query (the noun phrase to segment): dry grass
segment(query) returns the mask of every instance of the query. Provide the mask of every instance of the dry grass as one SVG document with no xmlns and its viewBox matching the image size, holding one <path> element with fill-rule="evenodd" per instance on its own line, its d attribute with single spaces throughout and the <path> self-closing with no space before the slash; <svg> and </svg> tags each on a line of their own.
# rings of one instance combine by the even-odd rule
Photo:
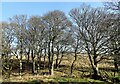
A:
<svg viewBox="0 0 120 84">
<path fill-rule="evenodd" d="M 63 57 L 63 61 L 61 63 L 62 66 L 57 69 L 55 69 L 54 74 L 53 76 L 47 75 L 32 75 L 28 70 L 32 70 L 30 69 L 29 68 L 30 67 L 32 66 L 30 64 L 28 68 L 28 69 L 24 68 L 27 69 L 22 73 L 25 73 L 22 77 L 18 76 L 11 75 L 10 78 L 5 79 L 2 81 L 13 82 L 25 82 L 35 80 L 43 80 L 45 82 L 54 80 L 52 79 L 54 78 L 65 77 L 69 77 L 70 75 L 70 67 L 74 59 L 74 56 L 70 55 L 65 56 Z M 74 67 L 73 74 L 72 76 L 76 78 L 80 78 L 83 74 L 83 72 L 81 72 L 77 69 L 87 69 L 89 70 L 91 66 L 87 55 L 83 54 L 80 55 L 79 54 L 76 63 L 75 61 Z M 101 61 L 98 65 L 99 68 L 113 68 L 113 64 L 112 61 L 114 60 L 105 60 Z M 40 70 L 40 74 L 42 72 L 48 72 L 48 70 L 46 69 L 42 70 Z M 19 65 L 18 61 L 16 61 L 17 63 L 13 65 L 17 65 L 17 64 Z M 14 71 L 14 73 L 18 74 L 18 71 Z M 85 73 L 88 74 L 89 74 L 89 72 Z M 13 58 L 14 60 L 17 58 Z M 55 64 L 55 60 L 54 58 L 54 62 Z M 25 57 L 24 60 L 25 62 Z M 16 70 L 18 70 L 17 68 Z"/>
</svg>

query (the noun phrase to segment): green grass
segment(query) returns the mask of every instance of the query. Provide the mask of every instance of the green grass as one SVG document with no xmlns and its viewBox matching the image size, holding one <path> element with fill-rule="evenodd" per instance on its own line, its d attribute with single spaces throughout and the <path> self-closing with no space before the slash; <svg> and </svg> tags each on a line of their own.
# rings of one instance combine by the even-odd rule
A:
<svg viewBox="0 0 120 84">
<path fill-rule="evenodd" d="M 93 82 L 97 84 L 108 84 L 106 82 L 98 80 L 89 79 L 85 78 L 83 79 L 79 78 L 65 77 L 58 77 L 54 78 L 52 79 L 54 80 L 50 79 L 53 80 L 48 82 L 69 82 L 82 83 L 92 83 L 90 82 L 94 83 Z"/>
<path fill-rule="evenodd" d="M 32 80 L 34 81 L 29 81 L 26 83 L 31 84 L 35 84 L 39 82 L 36 80 Z"/>
<path fill-rule="evenodd" d="M 53 77 L 49 78 L 48 79 L 48 80 L 44 82 L 45 83 L 50 84 L 48 83 L 53 84 L 53 83 L 56 84 L 60 84 L 67 83 L 72 84 L 70 83 L 81 84 L 92 84 L 90 83 L 97 84 L 109 84 L 109 83 L 102 81 L 91 79 L 84 78 L 84 79 L 79 78 L 65 77 L 56 77 L 52 78 Z M 28 81 L 28 84 L 32 84 L 43 83 L 43 82 L 44 81 L 34 80 L 30 80 L 32 81 Z"/>
</svg>

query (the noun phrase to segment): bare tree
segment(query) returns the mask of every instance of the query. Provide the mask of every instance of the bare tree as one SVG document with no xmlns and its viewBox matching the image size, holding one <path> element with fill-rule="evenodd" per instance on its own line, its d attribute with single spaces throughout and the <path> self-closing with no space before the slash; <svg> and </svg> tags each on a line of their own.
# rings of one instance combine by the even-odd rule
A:
<svg viewBox="0 0 120 84">
<path fill-rule="evenodd" d="M 74 25 L 71 29 L 72 37 L 73 41 L 71 45 L 72 49 L 72 50 L 74 54 L 73 57 L 74 55 L 74 59 L 72 63 L 71 67 L 70 71 L 71 69 L 71 76 L 73 72 L 74 63 L 76 62 L 78 54 L 80 54 L 83 49 L 84 42 L 83 44 L 81 38 L 79 35 L 80 34 L 78 28 Z"/>
<path fill-rule="evenodd" d="M 2 50 L 2 55 L 1 60 L 2 58 L 3 73 L 7 74 L 5 73 L 7 72 L 8 73 L 8 77 L 10 77 L 11 72 L 12 68 L 12 63 L 11 59 L 12 55 L 12 49 L 13 51 L 12 47 L 13 49 L 14 36 L 14 32 L 11 26 L 13 24 L 5 23 L 6 22 L 2 23 L 2 40 L 1 38 L 2 42 L 2 48 L 1 52 Z"/>
<path fill-rule="evenodd" d="M 22 61 L 23 54 L 24 48 L 24 41 L 25 37 L 24 39 L 26 33 L 27 23 L 27 16 L 25 15 L 15 15 L 17 16 L 12 16 L 14 17 L 10 18 L 10 22 L 14 24 L 12 27 L 13 27 L 16 39 L 17 43 L 16 46 L 18 50 L 19 54 L 19 59 L 20 65 L 19 63 L 20 68 L 19 72 L 20 78 L 22 74 L 21 74 L 23 69 L 22 66 L 23 68 Z"/>
<path fill-rule="evenodd" d="M 70 16 L 71 16 L 74 22 L 77 26 L 80 34 L 81 39 L 85 44 L 85 50 L 86 50 L 91 64 L 93 71 L 93 78 L 95 79 L 99 79 L 97 78 L 98 76 L 98 67 L 97 65 L 100 60 L 101 62 L 101 59 L 103 59 L 103 53 L 104 55 L 107 51 L 107 48 L 105 47 L 107 43 L 110 38 L 107 37 L 108 33 L 107 35 L 107 30 L 108 28 L 104 25 L 103 27 L 103 23 L 106 18 L 107 20 L 107 16 L 108 16 L 106 12 L 105 11 L 105 10 L 96 8 L 92 8 L 88 6 L 83 6 L 80 8 L 72 9 L 70 12 Z M 101 57 L 99 60 L 98 57 L 99 56 Z"/>
<path fill-rule="evenodd" d="M 109 11 L 109 10 L 112 11 L 111 16 L 115 18 L 108 19 L 107 21 L 109 22 L 109 26 L 111 23 L 113 25 L 110 30 L 109 36 L 112 37 L 114 38 L 110 39 L 108 46 L 108 47 L 110 51 L 110 55 L 112 55 L 112 56 L 114 59 L 113 58 L 114 62 L 114 66 L 117 72 L 119 72 L 118 65 L 120 65 L 120 39 L 119 41 L 120 37 L 120 27 L 119 29 L 120 23 L 120 1 L 119 0 L 115 2 L 111 2 L 107 3 L 109 2 L 104 3 L 105 8 Z M 114 75 L 115 77 L 115 72 Z"/>
<path fill-rule="evenodd" d="M 104 3 L 105 8 L 107 8 L 109 10 L 113 10 L 113 12 L 118 12 L 119 14 L 120 8 L 120 1 L 119 0 L 115 2 L 108 2 Z"/>
<path fill-rule="evenodd" d="M 46 27 L 48 32 L 47 36 L 48 34 L 48 40 L 47 38 L 48 46 L 48 52 L 49 66 L 49 71 L 52 76 L 53 72 L 53 69 L 54 65 L 53 60 L 54 62 L 54 46 L 55 48 L 54 44 L 55 46 L 55 41 L 60 37 L 65 28 L 69 27 L 69 26 L 71 23 L 70 22 L 62 11 L 55 10 L 55 11 L 50 12 L 47 14 L 45 14 L 43 18 L 44 18 L 44 22 L 45 22 L 47 26 Z"/>
<path fill-rule="evenodd" d="M 55 46 L 56 52 L 56 63 L 55 66 L 56 64 L 55 68 L 59 68 L 58 67 L 62 61 L 62 59 L 65 53 L 66 54 L 70 49 L 70 47 L 73 42 L 72 35 L 70 31 L 70 28 L 65 29 L 65 32 L 64 32 L 60 35 L 59 40 L 58 38 L 55 42 L 55 44 L 56 48 Z"/>
<path fill-rule="evenodd" d="M 33 65 L 32 68 L 32 72 L 34 75 L 35 71 L 35 58 L 37 55 L 37 71 L 39 71 L 41 62 L 42 51 L 44 46 L 43 43 L 44 45 L 44 39 L 45 35 L 44 31 L 45 29 L 44 25 L 42 21 L 42 18 L 39 16 L 33 16 L 29 19 L 28 24 L 29 22 L 28 27 L 29 25 L 28 30 L 28 38 L 27 36 L 29 43 L 28 41 L 29 44 L 28 45 L 31 50 L 31 56 Z"/>
<path fill-rule="evenodd" d="M 109 22 L 109 26 L 110 24 L 113 25 L 110 29 L 110 31 L 109 29 L 110 33 L 109 36 L 113 38 L 109 40 L 108 49 L 109 47 L 110 53 L 109 54 L 113 56 L 114 60 L 113 58 L 114 62 L 114 66 L 117 72 L 119 72 L 118 68 L 118 64 L 120 64 L 119 62 L 120 60 L 120 55 L 119 57 L 120 53 L 120 27 L 119 29 L 120 23 L 120 1 L 116 2 L 105 3 L 105 8 L 109 9 L 108 10 L 112 11 L 111 15 L 113 16 L 111 17 L 115 17 L 107 20 Z M 115 77 L 115 72 L 114 75 Z"/>
<path fill-rule="evenodd" d="M 42 53 L 45 48 L 47 47 L 46 44 L 46 39 L 45 41 L 46 37 L 46 29 L 45 31 L 46 26 L 44 22 L 42 17 L 38 17 L 36 16 L 35 18 L 35 16 L 31 18 L 31 23 L 34 28 L 36 28 L 37 32 L 36 30 L 36 33 L 34 33 L 36 36 L 36 41 L 34 43 L 36 42 L 36 48 L 35 49 L 38 61 L 37 65 L 38 69 L 38 72 L 39 70 L 41 66 L 40 67 L 41 61 Z M 46 53 L 46 52 L 45 51 L 45 53 Z M 44 59 L 45 59 L 45 58 L 44 57 Z"/>
</svg>

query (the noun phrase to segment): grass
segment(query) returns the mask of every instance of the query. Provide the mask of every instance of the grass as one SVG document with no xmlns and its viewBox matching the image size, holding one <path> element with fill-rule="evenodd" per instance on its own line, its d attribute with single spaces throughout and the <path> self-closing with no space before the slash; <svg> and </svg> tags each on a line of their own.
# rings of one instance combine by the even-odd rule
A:
<svg viewBox="0 0 120 84">
<path fill-rule="evenodd" d="M 89 79 L 73 78 L 69 77 L 55 77 L 51 78 L 48 78 L 48 80 L 44 82 L 47 83 L 56 83 L 54 84 L 62 83 L 60 84 L 65 83 L 75 83 L 76 84 L 77 83 L 88 84 L 92 83 L 97 84 L 109 84 L 106 82 L 97 80 Z M 35 84 L 41 81 L 35 80 L 31 80 L 33 81 L 28 81 L 29 84 Z M 43 81 L 42 80 L 42 82 L 43 82 Z"/>
<path fill-rule="evenodd" d="M 89 80 L 87 79 L 76 78 L 68 77 L 60 77 L 58 78 L 54 78 L 56 81 L 61 82 L 89 82 Z"/>
<path fill-rule="evenodd" d="M 22 61 L 24 61 L 23 63 L 25 71 L 24 69 L 23 73 L 27 73 L 25 74 L 20 78 L 19 76 L 15 76 L 11 75 L 9 79 L 4 79 L 4 82 L 27 82 L 31 84 L 34 84 L 40 82 L 53 82 L 57 83 L 62 82 L 71 82 L 86 83 L 84 84 L 88 83 L 88 84 L 92 82 L 95 82 L 95 84 L 107 84 L 107 83 L 103 81 L 90 79 L 89 77 L 85 77 L 82 75 L 86 75 L 90 74 L 91 69 L 90 66 L 89 60 L 87 56 L 84 56 L 78 57 L 77 61 L 76 61 L 74 66 L 73 73 L 74 74 L 70 75 L 70 67 L 72 63 L 73 59 L 74 60 L 73 56 L 65 56 L 64 58 L 63 56 L 63 61 L 61 62 L 61 66 L 59 68 L 55 69 L 54 70 L 54 76 L 45 75 L 41 74 L 43 72 L 48 72 L 48 71 L 47 67 L 44 69 L 40 70 L 40 74 L 41 75 L 32 75 L 31 72 L 31 68 L 32 64 L 31 63 L 27 64 L 25 59 Z M 111 73 L 111 69 L 113 69 L 113 65 L 109 62 L 105 60 L 101 61 L 103 62 L 100 62 L 98 66 L 99 66 L 101 71 L 102 71 L 102 70 L 107 72 L 110 77 L 112 77 Z M 12 72 L 16 73 L 17 75 L 18 73 L 19 67 L 16 67 L 20 65 L 19 64 L 18 60 L 13 60 L 13 62 L 14 68 Z M 88 71 L 84 73 L 85 74 L 78 69 L 84 70 Z M 119 79 L 120 79 L 120 77 L 115 77 Z M 46 66 L 47 66 L 47 62 L 46 61 Z"/>
</svg>

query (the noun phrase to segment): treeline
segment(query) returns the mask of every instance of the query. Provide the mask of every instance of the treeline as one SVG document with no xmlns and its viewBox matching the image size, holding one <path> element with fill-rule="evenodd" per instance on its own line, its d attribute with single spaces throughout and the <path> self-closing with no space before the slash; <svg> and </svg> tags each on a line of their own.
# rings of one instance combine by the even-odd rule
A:
<svg viewBox="0 0 120 84">
<path fill-rule="evenodd" d="M 117 71 L 118 71 L 118 58 L 120 55 L 120 4 L 118 3 L 106 3 L 105 8 L 95 8 L 85 5 L 80 6 L 82 7 L 72 9 L 69 13 L 69 16 L 66 16 L 65 13 L 59 10 L 50 11 L 42 16 L 37 16 L 27 17 L 27 15 L 17 15 L 10 18 L 9 22 L 2 22 L 2 54 L 1 58 L 3 63 L 2 64 L 3 68 L 2 66 L 3 72 L 5 69 L 10 70 L 11 68 L 11 57 L 15 56 L 19 61 L 19 74 L 21 77 L 23 66 L 23 57 L 25 56 L 27 60 L 25 61 L 30 62 L 32 62 L 32 72 L 33 74 L 38 73 L 41 68 L 41 59 L 44 58 L 44 65 L 47 58 L 49 74 L 53 76 L 54 68 L 58 68 L 62 60 L 62 58 L 66 53 L 70 53 L 74 54 L 74 59 L 73 61 L 71 60 L 72 63 L 71 68 L 71 73 L 72 75 L 72 70 L 74 66 L 74 64 L 77 59 L 78 54 L 83 53 L 87 53 L 91 66 L 93 70 L 93 76 L 96 80 L 99 73 L 99 70 L 97 64 L 102 60 L 108 57 L 108 56 L 112 56 L 114 59 L 114 64 Z"/>
</svg>

